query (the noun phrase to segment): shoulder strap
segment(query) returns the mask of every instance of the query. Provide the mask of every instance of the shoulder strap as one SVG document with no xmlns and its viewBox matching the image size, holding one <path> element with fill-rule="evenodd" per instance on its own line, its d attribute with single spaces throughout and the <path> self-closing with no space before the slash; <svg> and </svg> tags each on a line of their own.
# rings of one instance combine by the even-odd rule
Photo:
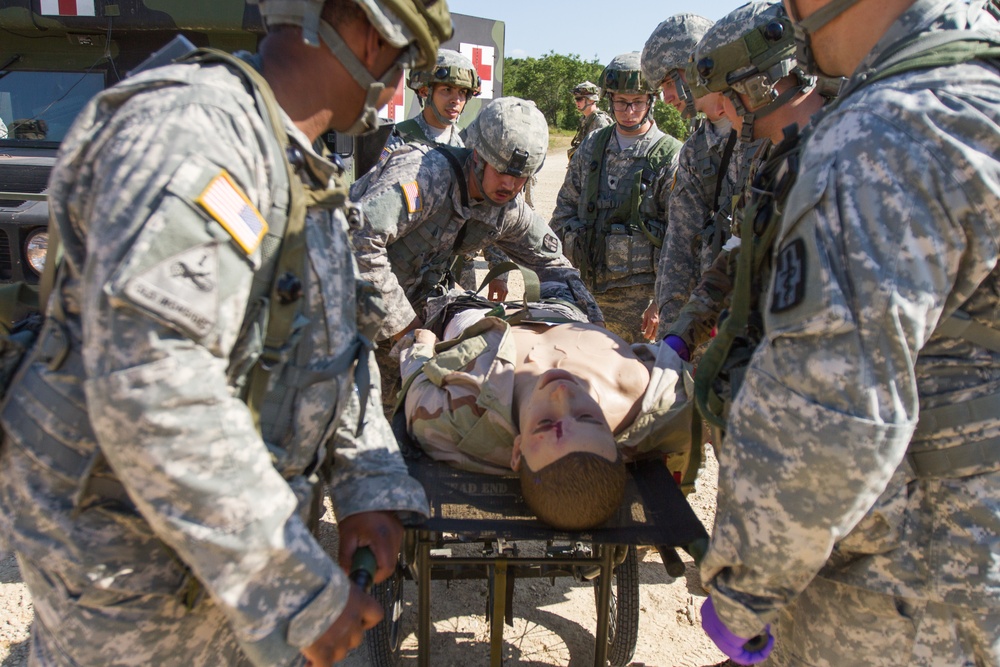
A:
<svg viewBox="0 0 1000 667">
<path fill-rule="evenodd" d="M 601 166 L 603 162 L 603 156 L 612 135 L 615 131 L 615 125 L 610 125 L 593 132 L 596 134 L 594 148 L 591 158 L 591 164 L 589 168 L 583 190 L 583 195 L 578 213 L 581 219 L 592 220 L 596 218 L 597 214 L 596 202 L 599 189 Z"/>
<path fill-rule="evenodd" d="M 429 144 L 435 143 L 428 139 L 420 125 L 414 117 L 400 122 L 395 125 L 394 130 L 401 139 L 405 142 L 418 141 Z"/>
<path fill-rule="evenodd" d="M 470 149 L 448 146 L 441 144 L 432 144 L 432 149 L 441 153 L 447 160 L 455 176 L 456 182 L 459 187 L 462 205 L 467 208 L 469 205 L 469 199 L 468 184 L 464 169 L 464 162 L 470 153 Z"/>
<path fill-rule="evenodd" d="M 301 276 L 305 259 L 304 225 L 307 205 L 304 186 L 286 156 L 289 143 L 278 104 L 266 80 L 248 63 L 226 52 L 205 48 L 188 55 L 184 60 L 198 62 L 221 62 L 242 77 L 255 99 L 262 118 L 278 141 L 290 189 L 289 209 L 284 228 L 270 229 L 268 233 L 274 237 L 263 248 L 262 266 L 254 277 L 249 304 L 265 297 L 268 301 L 268 319 L 263 351 L 260 358 L 251 370 L 247 384 L 246 402 L 259 429 L 260 425 L 260 410 L 266 390 L 271 369 L 287 355 L 286 343 L 290 337 L 293 323 L 298 310 L 295 301 L 279 293 L 278 287 L 284 276 Z"/>
<path fill-rule="evenodd" d="M 977 59 L 993 59 L 1000 58 L 1000 43 L 994 37 L 978 31 L 968 30 L 956 30 L 921 34 L 904 42 L 877 61 L 870 71 L 848 82 L 847 86 L 837 99 L 844 99 L 854 92 L 870 84 L 894 75 L 913 70 L 949 66 Z"/>
</svg>

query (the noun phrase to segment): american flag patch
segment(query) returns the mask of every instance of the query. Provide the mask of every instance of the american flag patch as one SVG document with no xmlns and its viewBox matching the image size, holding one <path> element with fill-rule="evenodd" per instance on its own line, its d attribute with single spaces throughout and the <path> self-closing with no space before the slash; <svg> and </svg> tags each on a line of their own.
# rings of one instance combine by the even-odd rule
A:
<svg viewBox="0 0 1000 667">
<path fill-rule="evenodd" d="M 382 150 L 378 159 L 378 162 L 381 163 L 385 161 L 388 158 L 392 151 L 385 145 Z"/>
<path fill-rule="evenodd" d="M 401 185 L 409 213 L 414 213 L 421 210 L 422 206 L 422 201 L 418 184 L 416 181 L 406 183 Z"/>
<path fill-rule="evenodd" d="M 241 248 L 249 255 L 256 250 L 268 229 L 268 225 L 261 215 L 225 170 L 214 178 L 196 200 L 204 209 L 228 231 Z"/>
<path fill-rule="evenodd" d="M 40 0 L 40 14 L 45 15 L 68 16 L 96 16 L 94 0 Z"/>
</svg>

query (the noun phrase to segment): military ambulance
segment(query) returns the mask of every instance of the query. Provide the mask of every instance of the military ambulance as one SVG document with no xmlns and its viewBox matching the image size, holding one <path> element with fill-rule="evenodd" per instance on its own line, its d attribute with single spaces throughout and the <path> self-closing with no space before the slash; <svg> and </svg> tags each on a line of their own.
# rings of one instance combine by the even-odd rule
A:
<svg viewBox="0 0 1000 667">
<path fill-rule="evenodd" d="M 59 146 L 77 114 L 95 93 L 120 81 L 155 52 L 168 46 L 179 33 L 196 46 L 209 46 L 228 51 L 255 50 L 264 30 L 257 7 L 241 0 L 4 0 L 0 5 L 0 284 L 19 282 L 38 284 L 48 249 L 46 186 Z M 463 126 L 473 119 L 483 103 L 502 92 L 504 23 L 454 13 L 455 37 L 441 46 L 463 52 L 476 64 L 483 81 L 483 94 L 469 104 L 462 120 Z M 351 175 L 362 173 L 376 161 L 391 123 L 414 116 L 421 110 L 412 92 L 401 83 L 392 102 L 381 112 L 389 127 L 373 136 L 356 139 L 330 134 L 326 143 L 345 160 Z"/>
</svg>

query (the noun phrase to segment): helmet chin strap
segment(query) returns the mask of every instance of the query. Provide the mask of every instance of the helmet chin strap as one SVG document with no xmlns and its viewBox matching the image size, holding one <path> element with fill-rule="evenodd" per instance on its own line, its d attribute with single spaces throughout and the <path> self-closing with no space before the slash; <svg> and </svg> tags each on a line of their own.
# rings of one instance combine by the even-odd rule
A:
<svg viewBox="0 0 1000 667">
<path fill-rule="evenodd" d="M 431 110 L 436 119 L 447 127 L 448 125 L 456 125 L 461 116 L 455 118 L 454 120 L 443 115 L 436 106 L 433 99 L 433 87 L 431 87 L 428 97 L 427 105 Z"/>
<path fill-rule="evenodd" d="M 821 71 L 812 48 L 810 37 L 860 0 L 833 0 L 828 4 L 822 7 L 805 19 L 798 19 L 800 13 L 795 5 L 795 0 L 789 0 L 789 12 L 793 27 L 796 45 L 796 58 L 799 65 L 809 73 L 830 76 Z"/>
<path fill-rule="evenodd" d="M 748 143 L 754 141 L 753 130 L 755 120 L 764 118 L 791 100 L 794 96 L 807 90 L 811 86 L 804 84 L 798 84 L 787 89 L 765 105 L 753 111 L 747 109 L 736 91 L 730 90 L 726 92 L 738 113 L 742 118 L 742 127 L 739 140 Z"/>
<path fill-rule="evenodd" d="M 670 71 L 670 76 L 674 83 L 676 93 L 679 99 L 685 103 L 684 109 L 681 113 L 681 117 L 686 120 L 692 119 L 696 116 L 697 112 L 694 104 L 695 100 L 689 88 L 681 77 L 677 69 Z"/>
<path fill-rule="evenodd" d="M 627 132 L 632 132 L 637 130 L 643 126 L 648 121 L 652 119 L 652 113 L 655 102 L 655 95 L 649 95 L 649 102 L 646 113 L 638 123 L 629 126 L 625 125 L 619 121 L 616 115 L 615 120 L 621 129 Z M 613 101 L 612 103 L 612 109 L 613 107 Z"/>
<path fill-rule="evenodd" d="M 343 134 L 359 135 L 371 132 L 378 127 L 377 103 L 380 96 L 387 86 L 397 75 L 398 71 L 396 67 L 391 67 L 379 81 L 374 78 L 331 25 L 322 19 L 319 24 L 319 35 L 321 40 L 348 71 L 359 86 L 367 91 L 363 107 L 357 119 Z"/>
</svg>

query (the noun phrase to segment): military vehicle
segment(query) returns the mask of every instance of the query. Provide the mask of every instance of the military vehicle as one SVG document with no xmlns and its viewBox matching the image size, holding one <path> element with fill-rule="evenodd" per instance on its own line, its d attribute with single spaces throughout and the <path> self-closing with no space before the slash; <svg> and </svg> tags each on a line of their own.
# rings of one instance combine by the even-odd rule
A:
<svg viewBox="0 0 1000 667">
<path fill-rule="evenodd" d="M 0 284 L 15 282 L 38 283 L 48 248 L 48 212 L 45 191 L 59 145 L 77 114 L 94 94 L 116 83 L 180 33 L 196 46 L 210 46 L 228 51 L 255 50 L 264 30 L 258 9 L 244 0 L 4 0 L 0 5 L 0 233 Z M 461 122 L 469 123 L 482 103 L 501 91 L 504 23 L 454 13 L 455 37 L 442 46 L 465 52 L 480 66 L 485 93 L 471 103 Z M 330 134 L 326 143 L 346 160 L 354 173 L 361 174 L 376 160 L 384 141 L 384 134 L 354 139 Z M 383 111 L 388 123 L 415 115 L 420 111 L 409 90 L 401 84 L 394 101 Z"/>
</svg>

